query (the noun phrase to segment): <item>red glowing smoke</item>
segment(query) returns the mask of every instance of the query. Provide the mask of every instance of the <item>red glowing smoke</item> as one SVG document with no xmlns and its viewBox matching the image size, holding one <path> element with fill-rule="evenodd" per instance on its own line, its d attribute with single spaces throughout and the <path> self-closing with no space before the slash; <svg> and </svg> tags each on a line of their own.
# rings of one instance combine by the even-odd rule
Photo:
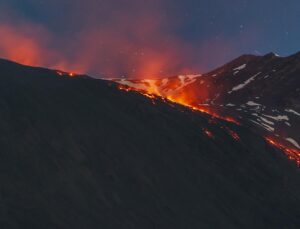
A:
<svg viewBox="0 0 300 229">
<path fill-rule="evenodd" d="M 28 0 L 28 5 L 37 12 L 34 12 L 45 20 L 50 18 L 55 21 L 55 25 L 50 26 L 49 23 L 37 24 L 18 16 L 11 16 L 0 22 L 0 57 L 10 59 L 25 64 L 59 69 L 72 72 L 87 73 L 111 77 L 119 77 L 120 75 L 146 77 L 165 76 L 189 73 L 198 73 L 209 64 L 206 62 L 213 58 L 222 61 L 228 56 L 227 50 L 233 50 L 234 45 L 221 39 L 220 41 L 208 41 L 197 45 L 189 43 L 177 36 L 175 31 L 180 25 L 179 21 L 171 13 L 167 15 L 166 4 L 156 0 L 147 1 L 131 0 L 113 0 L 102 3 L 95 0 L 88 0 L 82 5 L 82 1 L 76 0 L 71 1 L 65 0 L 53 0 L 43 4 L 37 4 L 32 0 Z"/>
</svg>

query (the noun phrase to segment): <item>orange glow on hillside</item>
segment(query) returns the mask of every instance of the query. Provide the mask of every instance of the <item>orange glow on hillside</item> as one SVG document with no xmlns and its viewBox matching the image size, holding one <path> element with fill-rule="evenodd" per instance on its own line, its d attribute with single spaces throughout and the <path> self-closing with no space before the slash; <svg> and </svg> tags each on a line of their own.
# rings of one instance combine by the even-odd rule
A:
<svg viewBox="0 0 300 229">
<path fill-rule="evenodd" d="M 240 136 L 234 131 L 232 130 L 228 127 L 224 127 L 229 134 L 234 140 L 239 141 L 240 140 Z"/>
<path fill-rule="evenodd" d="M 297 166 L 300 166 L 300 151 L 295 149 L 288 148 L 275 140 L 269 137 L 265 137 L 266 141 L 271 145 L 279 149 L 285 153 L 289 159 L 296 162 Z"/>
<path fill-rule="evenodd" d="M 78 75 L 72 72 L 67 73 L 69 72 L 65 72 L 57 70 L 56 73 L 60 76 L 72 77 L 76 77 Z"/>
<path fill-rule="evenodd" d="M 119 84 L 118 87 L 119 89 L 127 91 L 134 91 L 144 95 L 148 97 L 153 100 L 157 97 L 159 97 L 163 99 L 167 99 L 168 101 L 182 105 L 194 111 L 198 111 L 199 112 L 208 114 L 214 118 L 220 119 L 237 125 L 241 125 L 238 121 L 231 117 L 226 116 L 222 116 L 209 109 L 208 107 L 202 106 L 198 106 L 190 104 L 190 101 L 195 101 L 186 95 L 182 96 L 173 96 L 175 97 L 170 96 L 166 98 L 158 92 L 158 90 L 154 87 L 150 87 L 145 91 L 137 89 L 127 86 Z"/>
<path fill-rule="evenodd" d="M 169 97 L 165 98 L 154 88 L 149 87 L 149 91 L 144 91 L 132 88 L 131 87 L 119 84 L 118 87 L 119 89 L 124 90 L 128 92 L 133 91 L 137 92 L 151 99 L 152 103 L 155 104 L 155 100 L 159 98 L 164 101 L 176 103 L 184 106 L 194 111 L 205 113 L 210 115 L 214 119 L 210 119 L 210 122 L 215 122 L 214 118 L 224 120 L 228 122 L 233 123 L 237 125 L 242 125 L 238 121 L 231 117 L 219 115 L 205 106 L 197 106 L 189 104 L 189 100 L 185 99 L 188 97 Z M 271 138 L 266 136 L 266 141 L 270 144 L 284 152 L 290 160 L 295 161 L 298 166 L 300 166 L 300 151 L 292 148 L 287 147 Z M 232 130 L 228 127 L 221 127 L 226 130 L 228 133 L 234 140 L 239 141 L 240 137 L 236 132 Z M 210 138 L 214 138 L 213 133 L 207 129 L 203 129 L 204 134 Z"/>
</svg>

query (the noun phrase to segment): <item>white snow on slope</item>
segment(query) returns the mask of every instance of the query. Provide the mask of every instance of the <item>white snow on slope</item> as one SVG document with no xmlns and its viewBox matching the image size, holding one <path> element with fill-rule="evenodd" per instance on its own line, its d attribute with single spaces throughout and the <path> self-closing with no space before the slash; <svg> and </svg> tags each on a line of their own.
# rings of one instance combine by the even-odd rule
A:
<svg viewBox="0 0 300 229">
<path fill-rule="evenodd" d="M 169 79 L 167 78 L 166 78 L 162 80 L 162 86 L 164 86 L 168 83 Z"/>
<path fill-rule="evenodd" d="M 291 127 L 291 124 L 289 122 L 285 122 L 286 125 Z"/>
<path fill-rule="evenodd" d="M 202 76 L 203 75 L 200 74 L 196 75 L 187 75 L 187 77 L 191 80 Z"/>
<path fill-rule="evenodd" d="M 131 81 L 124 79 L 120 79 L 122 80 L 117 80 L 116 82 L 121 84 L 124 85 L 134 88 L 144 90 L 147 88 L 145 84 L 141 83 L 135 83 Z"/>
<path fill-rule="evenodd" d="M 181 89 L 186 86 L 193 83 L 198 79 L 196 78 L 203 76 L 201 75 L 181 75 L 177 77 L 179 78 L 181 82 L 181 86 L 175 89 L 176 91 Z M 187 79 L 189 80 L 186 80 Z"/>
<path fill-rule="evenodd" d="M 255 113 L 252 113 L 252 115 L 257 117 L 262 121 L 270 125 L 274 125 L 274 122 L 271 121 L 263 117 L 262 117 Z"/>
<path fill-rule="evenodd" d="M 232 90 L 228 92 L 229 94 L 233 92 L 233 91 L 237 91 L 242 89 L 250 83 L 255 80 L 255 78 L 262 72 L 260 72 L 255 75 L 251 77 L 243 83 L 236 86 L 232 88 Z"/>
<path fill-rule="evenodd" d="M 270 132 L 274 132 L 275 129 L 273 127 L 269 126 L 268 125 L 264 123 L 260 123 L 256 121 L 250 119 L 250 121 L 262 127 L 268 131 Z"/>
<path fill-rule="evenodd" d="M 268 119 L 261 117 L 260 118 L 261 120 L 271 125 L 274 125 L 274 122 L 268 120 Z"/>
<path fill-rule="evenodd" d="M 261 106 L 261 104 L 256 103 L 252 101 L 248 101 L 246 104 L 250 106 Z"/>
<path fill-rule="evenodd" d="M 268 117 L 274 120 L 279 121 L 289 121 L 289 117 L 285 115 L 272 116 L 263 114 L 263 116 Z"/>
<path fill-rule="evenodd" d="M 290 109 L 286 109 L 285 111 L 291 113 L 296 114 L 294 115 L 300 116 L 300 113 L 299 113 L 294 110 Z"/>
<path fill-rule="evenodd" d="M 178 77 L 180 80 L 181 81 L 181 85 L 184 85 L 185 83 L 186 76 L 182 75 L 178 76 Z"/>
<path fill-rule="evenodd" d="M 151 79 L 144 79 L 139 81 L 123 79 L 119 79 L 115 80 L 115 82 L 140 90 L 148 91 L 150 87 L 150 92 L 152 93 L 159 94 L 163 94 L 168 93 L 169 89 L 165 90 L 165 86 L 169 83 L 171 79 L 167 78 L 159 80 Z M 197 78 L 201 76 L 200 74 L 198 75 L 179 75 L 178 78 L 180 80 L 180 84 L 181 85 L 176 88 L 171 90 L 171 91 L 175 91 L 179 90 L 188 85 L 191 84 L 197 80 Z"/>
<path fill-rule="evenodd" d="M 248 65 L 244 64 L 238 67 L 233 69 L 235 71 L 239 71 L 245 68 L 246 68 L 246 66 Z"/>
<path fill-rule="evenodd" d="M 286 138 L 286 140 L 293 144 L 293 145 L 299 149 L 300 149 L 300 146 L 294 139 L 290 138 Z"/>
</svg>

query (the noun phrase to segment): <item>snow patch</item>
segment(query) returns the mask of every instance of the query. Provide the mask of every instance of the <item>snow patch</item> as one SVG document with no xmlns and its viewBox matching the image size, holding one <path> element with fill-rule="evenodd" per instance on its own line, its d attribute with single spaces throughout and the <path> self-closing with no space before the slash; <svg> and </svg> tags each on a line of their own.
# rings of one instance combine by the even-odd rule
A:
<svg viewBox="0 0 300 229">
<path fill-rule="evenodd" d="M 268 120 L 268 119 L 261 117 L 260 118 L 261 120 L 271 125 L 274 125 L 274 122 Z"/>
<path fill-rule="evenodd" d="M 178 77 L 179 81 L 180 79 L 181 85 L 177 88 L 174 90 L 178 90 L 177 91 L 190 84 L 194 83 L 197 79 L 197 78 L 203 76 L 201 75 L 179 75 Z"/>
<path fill-rule="evenodd" d="M 259 119 L 264 122 L 270 125 L 274 125 L 274 122 L 271 121 L 263 117 L 262 117 L 255 113 L 252 113 L 252 115 L 258 117 L 258 119 Z"/>
<path fill-rule="evenodd" d="M 239 71 L 245 69 L 243 68 L 247 68 L 245 67 L 248 65 L 244 64 L 238 67 L 233 69 L 235 71 Z"/>
<path fill-rule="evenodd" d="M 246 104 L 249 106 L 261 106 L 261 104 L 256 103 L 252 101 L 248 101 Z"/>
<path fill-rule="evenodd" d="M 285 122 L 286 125 L 291 127 L 291 124 L 289 122 Z"/>
<path fill-rule="evenodd" d="M 263 114 L 263 116 L 270 118 L 277 121 L 289 121 L 289 117 L 285 115 L 281 115 L 275 116 L 267 115 Z"/>
<path fill-rule="evenodd" d="M 237 106 L 234 104 L 229 103 L 225 106 L 232 107 Z"/>
<path fill-rule="evenodd" d="M 233 92 L 233 91 L 237 91 L 242 89 L 250 83 L 255 80 L 255 78 L 262 72 L 260 72 L 255 75 L 251 77 L 243 83 L 236 86 L 232 88 L 232 90 L 228 92 L 229 94 Z"/>
<path fill-rule="evenodd" d="M 136 83 L 129 81 L 125 79 L 121 79 L 121 80 L 115 82 L 122 84 L 123 85 L 125 85 L 136 89 L 145 90 L 147 89 L 147 86 L 143 85 L 145 84 L 140 83 Z"/>
<path fill-rule="evenodd" d="M 181 82 L 181 85 L 184 85 L 185 83 L 186 76 L 181 75 L 177 77 L 180 79 Z"/>
<path fill-rule="evenodd" d="M 167 78 L 166 78 L 162 80 L 162 86 L 164 86 L 168 83 L 169 79 Z"/>
<path fill-rule="evenodd" d="M 292 113 L 298 116 L 300 116 L 300 113 L 296 112 L 295 110 L 289 109 L 285 109 L 286 112 Z"/>
<path fill-rule="evenodd" d="M 286 140 L 292 144 L 299 149 L 300 149 L 300 146 L 294 139 L 290 138 L 286 138 Z"/>
</svg>

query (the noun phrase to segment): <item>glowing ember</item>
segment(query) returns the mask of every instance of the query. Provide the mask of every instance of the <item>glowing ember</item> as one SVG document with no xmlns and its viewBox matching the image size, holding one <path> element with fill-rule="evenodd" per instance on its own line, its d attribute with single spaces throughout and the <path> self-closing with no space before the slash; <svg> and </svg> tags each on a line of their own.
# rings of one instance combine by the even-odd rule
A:
<svg viewBox="0 0 300 229">
<path fill-rule="evenodd" d="M 231 117 L 224 117 L 220 115 L 219 115 L 214 112 L 210 110 L 206 107 L 197 106 L 193 106 L 185 104 L 179 103 L 180 104 L 190 108 L 191 109 L 195 111 L 199 111 L 199 112 L 208 114 L 213 117 L 219 119 L 232 123 L 236 124 L 237 125 L 241 125 L 240 123 L 233 118 Z"/>
<path fill-rule="evenodd" d="M 124 86 L 120 84 L 118 85 L 118 89 L 129 92 L 130 91 L 134 91 L 132 89 L 126 86 Z"/>
<path fill-rule="evenodd" d="M 72 72 L 69 73 L 61 71 L 60 72 L 59 70 L 55 72 L 60 76 L 62 76 L 75 77 L 76 75 L 76 74 Z"/>
<path fill-rule="evenodd" d="M 238 134 L 234 131 L 227 127 L 224 127 L 232 138 L 237 141 L 241 139 L 240 138 Z"/>
<path fill-rule="evenodd" d="M 284 152 L 288 157 L 291 160 L 296 162 L 297 166 L 300 166 L 300 151 L 295 149 L 288 148 L 283 145 L 280 143 L 269 137 L 266 137 L 265 140 L 271 145 L 279 149 Z"/>
<path fill-rule="evenodd" d="M 229 122 L 234 123 L 237 125 L 241 125 L 238 121 L 231 117 L 223 117 L 225 118 L 221 118 Z"/>
<path fill-rule="evenodd" d="M 118 87 L 118 89 L 126 91 L 126 92 L 133 91 L 137 92 L 150 99 L 153 105 L 157 104 L 155 102 L 155 100 L 159 98 L 159 97 L 154 94 L 152 94 L 139 90 L 135 90 L 127 86 L 126 86 L 119 84 Z"/>
<path fill-rule="evenodd" d="M 203 128 L 203 130 L 204 134 L 210 138 L 214 138 L 214 136 L 212 132 L 207 129 Z"/>
</svg>

